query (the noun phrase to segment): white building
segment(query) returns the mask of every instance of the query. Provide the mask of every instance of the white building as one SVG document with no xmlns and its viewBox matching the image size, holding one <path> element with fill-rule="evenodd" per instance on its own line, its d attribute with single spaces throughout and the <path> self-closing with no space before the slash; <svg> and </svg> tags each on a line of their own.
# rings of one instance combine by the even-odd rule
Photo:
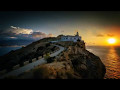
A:
<svg viewBox="0 0 120 90">
<path fill-rule="evenodd" d="M 70 41 L 77 42 L 77 40 L 80 40 L 81 42 L 81 35 L 80 37 L 78 31 L 75 36 L 67 35 L 68 36 L 63 36 L 61 37 L 61 41 Z"/>
</svg>

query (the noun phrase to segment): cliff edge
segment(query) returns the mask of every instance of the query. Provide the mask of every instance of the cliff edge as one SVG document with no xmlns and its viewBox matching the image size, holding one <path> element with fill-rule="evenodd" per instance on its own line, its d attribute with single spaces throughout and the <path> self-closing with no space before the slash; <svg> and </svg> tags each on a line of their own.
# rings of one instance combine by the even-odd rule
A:
<svg viewBox="0 0 120 90">
<path fill-rule="evenodd" d="M 73 43 L 67 46 L 65 50 L 56 57 L 54 61 L 53 59 L 54 62 L 45 64 L 43 65 L 41 65 L 37 67 L 33 70 L 32 71 L 32 75 L 29 77 L 26 78 L 42 79 L 103 79 L 106 72 L 106 70 L 105 66 L 101 61 L 99 57 L 90 52 L 85 49 L 85 43 L 80 41 L 79 41 L 75 43 Z M 69 44 L 67 43 L 69 42 L 64 42 L 65 46 L 66 45 L 65 43 Z M 63 43 L 62 41 L 62 46 L 64 46 Z M 20 76 L 23 78 L 25 78 L 26 77 Z M 60 43 L 59 44 L 60 46 Z"/>
</svg>

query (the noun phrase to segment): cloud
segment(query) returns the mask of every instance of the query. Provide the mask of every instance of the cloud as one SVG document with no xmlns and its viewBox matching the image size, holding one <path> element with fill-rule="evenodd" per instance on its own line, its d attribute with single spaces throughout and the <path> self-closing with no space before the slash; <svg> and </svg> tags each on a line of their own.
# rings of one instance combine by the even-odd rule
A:
<svg viewBox="0 0 120 90">
<path fill-rule="evenodd" d="M 17 27 L 11 26 L 10 25 L 11 28 L 16 29 L 17 29 Z M 18 28 L 19 28 L 19 27 L 18 26 Z"/>
<path fill-rule="evenodd" d="M 50 33 L 50 35 L 49 33 L 47 37 L 53 37 L 53 34 Z"/>
<path fill-rule="evenodd" d="M 6 29 L 1 31 L 0 34 L 1 35 L 6 35 L 11 36 L 21 34 L 29 34 L 33 33 L 33 30 L 31 29 L 20 28 L 18 27 L 10 26 L 10 27 Z"/>
<path fill-rule="evenodd" d="M 108 34 L 110 33 L 106 34 L 98 34 L 95 36 L 99 37 L 103 37 L 107 36 L 108 37 L 112 37 L 116 35 L 112 34 Z"/>
<path fill-rule="evenodd" d="M 17 27 L 11 26 L 11 28 L 7 31 L 10 32 L 17 34 L 29 34 L 33 33 L 33 30 L 31 29 L 26 29 Z"/>
<path fill-rule="evenodd" d="M 13 39 L 17 39 L 17 37 L 9 37 L 7 38 Z"/>
<path fill-rule="evenodd" d="M 46 34 L 42 32 L 38 31 L 34 32 L 34 30 L 30 29 L 23 28 L 12 26 L 10 26 L 10 27 L 6 29 L 1 31 L 0 34 L 0 38 L 5 39 L 19 39 L 30 40 L 30 39 L 34 40 L 32 39 L 36 40 L 41 39 L 47 37 L 51 37 L 54 35 L 52 34 Z"/>
<path fill-rule="evenodd" d="M 30 35 L 32 35 L 32 37 L 37 39 L 38 38 L 39 39 L 47 37 L 53 37 L 53 34 L 46 34 L 42 32 L 38 31 L 36 32 L 34 32 Z"/>
<path fill-rule="evenodd" d="M 43 38 L 47 36 L 45 33 L 39 32 L 34 32 L 31 34 L 33 37 L 34 38 Z"/>
<path fill-rule="evenodd" d="M 95 36 L 100 37 L 104 37 L 104 35 L 102 34 L 98 34 Z"/>
<path fill-rule="evenodd" d="M 114 26 L 111 26 L 107 28 L 106 29 L 107 33 L 108 32 L 107 36 L 110 37 L 115 37 L 120 38 L 120 26 L 116 26 L 118 25 Z"/>
<path fill-rule="evenodd" d="M 116 35 L 111 34 L 107 34 L 108 37 L 112 37 Z"/>
</svg>

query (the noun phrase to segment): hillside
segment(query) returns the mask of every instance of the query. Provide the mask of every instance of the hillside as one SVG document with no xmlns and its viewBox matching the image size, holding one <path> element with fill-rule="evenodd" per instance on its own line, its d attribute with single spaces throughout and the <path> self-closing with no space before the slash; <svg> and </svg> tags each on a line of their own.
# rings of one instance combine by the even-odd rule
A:
<svg viewBox="0 0 120 90">
<path fill-rule="evenodd" d="M 58 47 L 51 45 L 52 44 L 48 42 L 51 41 L 58 39 L 54 37 L 50 37 L 52 38 L 45 38 L 32 43 L 28 45 L 17 50 L 12 50 L 12 51 L 8 53 L 3 56 L 0 57 L 0 70 L 7 69 L 7 71 L 11 71 L 13 66 L 19 64 L 21 65 L 19 66 L 23 66 L 23 62 L 29 60 L 31 62 L 32 59 L 34 58 L 38 59 L 39 56 L 43 56 L 44 54 L 48 53 L 57 49 Z"/>
<path fill-rule="evenodd" d="M 22 74 L 17 77 L 13 77 L 15 78 L 24 79 L 28 78 L 29 79 L 103 79 L 106 72 L 106 70 L 105 66 L 101 61 L 99 57 L 94 55 L 94 54 L 90 52 L 85 49 L 85 44 L 82 42 L 73 43 L 67 42 L 60 42 L 56 44 L 58 44 L 63 46 L 67 44 L 64 43 L 66 43 L 69 45 L 65 47 L 67 48 L 55 58 L 52 59 L 56 59 L 51 62 L 46 64 L 40 65 L 36 67 L 32 70 L 29 71 Z"/>
</svg>

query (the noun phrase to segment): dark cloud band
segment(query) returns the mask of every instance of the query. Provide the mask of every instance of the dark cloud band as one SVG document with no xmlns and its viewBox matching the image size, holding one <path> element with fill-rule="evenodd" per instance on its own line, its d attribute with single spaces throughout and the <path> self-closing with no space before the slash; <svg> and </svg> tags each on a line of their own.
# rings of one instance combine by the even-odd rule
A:
<svg viewBox="0 0 120 90">
<path fill-rule="evenodd" d="M 46 34 L 42 32 L 39 31 L 35 32 L 31 29 L 28 29 L 17 27 L 12 26 L 7 29 L 1 32 L 0 33 L 0 38 L 5 39 L 39 39 L 47 37 L 51 37 L 54 35 L 50 34 Z"/>
</svg>

